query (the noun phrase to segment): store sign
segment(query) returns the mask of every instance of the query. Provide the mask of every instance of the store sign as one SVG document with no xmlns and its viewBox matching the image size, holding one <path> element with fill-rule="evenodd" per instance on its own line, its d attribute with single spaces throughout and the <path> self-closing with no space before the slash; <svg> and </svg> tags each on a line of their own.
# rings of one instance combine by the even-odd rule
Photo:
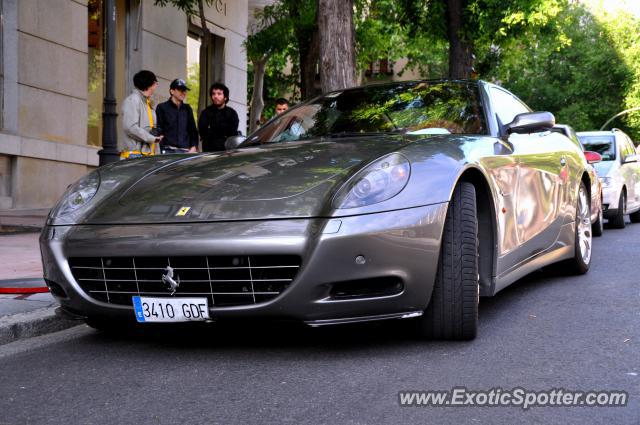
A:
<svg viewBox="0 0 640 425">
<path fill-rule="evenodd" d="M 227 2 L 223 0 L 216 0 L 212 3 L 214 3 L 215 10 L 219 13 L 225 16 L 227 15 Z"/>
</svg>

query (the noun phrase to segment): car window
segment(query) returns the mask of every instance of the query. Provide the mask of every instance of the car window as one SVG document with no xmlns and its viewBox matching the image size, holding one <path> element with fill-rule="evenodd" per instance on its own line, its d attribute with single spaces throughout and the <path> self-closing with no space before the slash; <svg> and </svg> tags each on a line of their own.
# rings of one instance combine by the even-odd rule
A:
<svg viewBox="0 0 640 425">
<path fill-rule="evenodd" d="M 510 123 L 514 120 L 515 116 L 521 113 L 532 112 L 526 105 L 513 95 L 497 87 L 491 87 L 491 95 L 494 110 L 499 119 L 501 125 L 505 125 Z"/>
<path fill-rule="evenodd" d="M 583 145 L 585 150 L 599 153 L 602 157 L 602 161 L 612 161 L 616 159 L 615 138 L 613 135 L 581 135 L 579 138 Z"/>
<path fill-rule="evenodd" d="M 628 155 L 629 157 L 629 145 L 627 141 L 623 135 L 619 135 L 618 139 L 620 144 L 620 159 L 623 163 L 627 157 Z"/>
<path fill-rule="evenodd" d="M 348 136 L 377 133 L 447 134 L 484 134 L 488 133 L 477 84 L 458 82 L 417 82 L 396 84 L 376 85 L 327 94 L 296 107 L 270 121 L 247 139 L 248 144 L 294 141 L 325 137 Z"/>
<path fill-rule="evenodd" d="M 633 142 L 628 136 L 629 135 L 625 135 L 629 149 L 629 155 L 635 155 L 636 153 L 635 146 Z"/>
<path fill-rule="evenodd" d="M 623 162 L 628 156 L 636 154 L 635 153 L 635 148 L 634 148 L 632 143 L 626 135 L 622 134 L 620 134 L 621 139 L 624 147 L 624 153 L 622 157 Z"/>
</svg>

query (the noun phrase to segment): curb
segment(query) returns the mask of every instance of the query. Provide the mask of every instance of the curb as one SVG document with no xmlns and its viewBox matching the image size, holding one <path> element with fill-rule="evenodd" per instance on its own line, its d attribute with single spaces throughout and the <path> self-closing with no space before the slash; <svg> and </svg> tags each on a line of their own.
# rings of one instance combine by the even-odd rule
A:
<svg viewBox="0 0 640 425">
<path fill-rule="evenodd" d="M 28 288 L 12 287 L 0 287 L 0 294 L 27 294 L 44 293 L 48 293 L 49 289 L 46 287 L 32 287 Z"/>
<path fill-rule="evenodd" d="M 42 226 L 18 225 L 14 225 L 0 224 L 0 236 L 5 235 L 11 235 L 29 233 L 40 233 L 42 230 Z"/>
<path fill-rule="evenodd" d="M 49 292 L 49 289 L 42 278 L 22 278 L 20 279 L 8 279 L 0 280 L 0 294 L 24 294 L 45 293 Z"/>
<path fill-rule="evenodd" d="M 20 339 L 29 338 L 59 331 L 75 326 L 83 324 L 83 322 L 66 319 L 55 314 L 56 307 L 49 307 L 25 313 L 19 313 L 6 316 L 0 317 L 0 345 L 11 343 Z"/>
</svg>

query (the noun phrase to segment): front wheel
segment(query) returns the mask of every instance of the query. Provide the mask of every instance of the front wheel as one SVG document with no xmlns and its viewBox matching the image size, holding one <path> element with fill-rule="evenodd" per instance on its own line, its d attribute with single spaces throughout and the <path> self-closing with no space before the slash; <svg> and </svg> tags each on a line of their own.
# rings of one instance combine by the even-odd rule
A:
<svg viewBox="0 0 640 425">
<path fill-rule="evenodd" d="M 624 190 L 622 190 L 619 199 L 618 207 L 617 212 L 615 216 L 609 219 L 609 224 L 614 228 L 620 229 L 625 228 L 625 222 L 624 217 L 626 206 L 626 196 Z"/>
<path fill-rule="evenodd" d="M 631 223 L 640 223 L 640 210 L 630 214 L 629 215 Z"/>
<path fill-rule="evenodd" d="M 428 338 L 454 340 L 469 340 L 475 338 L 477 331 L 479 294 L 478 271 L 478 230 L 475 187 L 471 183 L 461 182 L 456 188 L 448 208 L 442 235 L 439 261 L 433 290 L 430 302 L 419 324 L 421 333 Z"/>
</svg>

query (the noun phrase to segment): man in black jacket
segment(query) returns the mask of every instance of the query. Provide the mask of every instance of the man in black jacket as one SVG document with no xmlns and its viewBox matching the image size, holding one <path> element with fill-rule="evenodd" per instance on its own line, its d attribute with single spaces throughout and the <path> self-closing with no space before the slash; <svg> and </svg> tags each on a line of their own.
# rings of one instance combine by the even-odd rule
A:
<svg viewBox="0 0 640 425">
<path fill-rule="evenodd" d="M 209 90 L 212 104 L 201 112 L 198 122 L 198 130 L 203 143 L 203 152 L 221 151 L 225 150 L 225 141 L 228 137 L 237 135 L 239 120 L 236 111 L 226 105 L 229 99 L 229 90 L 224 84 L 218 83 L 213 83 Z"/>
<path fill-rule="evenodd" d="M 174 79 L 170 85 L 170 99 L 158 105 L 156 109 L 158 127 L 164 137 L 160 146 L 162 153 L 189 152 L 197 152 L 198 140 L 198 131 L 195 122 L 193 112 L 190 106 L 184 102 L 188 88 L 185 81 L 181 79 Z"/>
</svg>

